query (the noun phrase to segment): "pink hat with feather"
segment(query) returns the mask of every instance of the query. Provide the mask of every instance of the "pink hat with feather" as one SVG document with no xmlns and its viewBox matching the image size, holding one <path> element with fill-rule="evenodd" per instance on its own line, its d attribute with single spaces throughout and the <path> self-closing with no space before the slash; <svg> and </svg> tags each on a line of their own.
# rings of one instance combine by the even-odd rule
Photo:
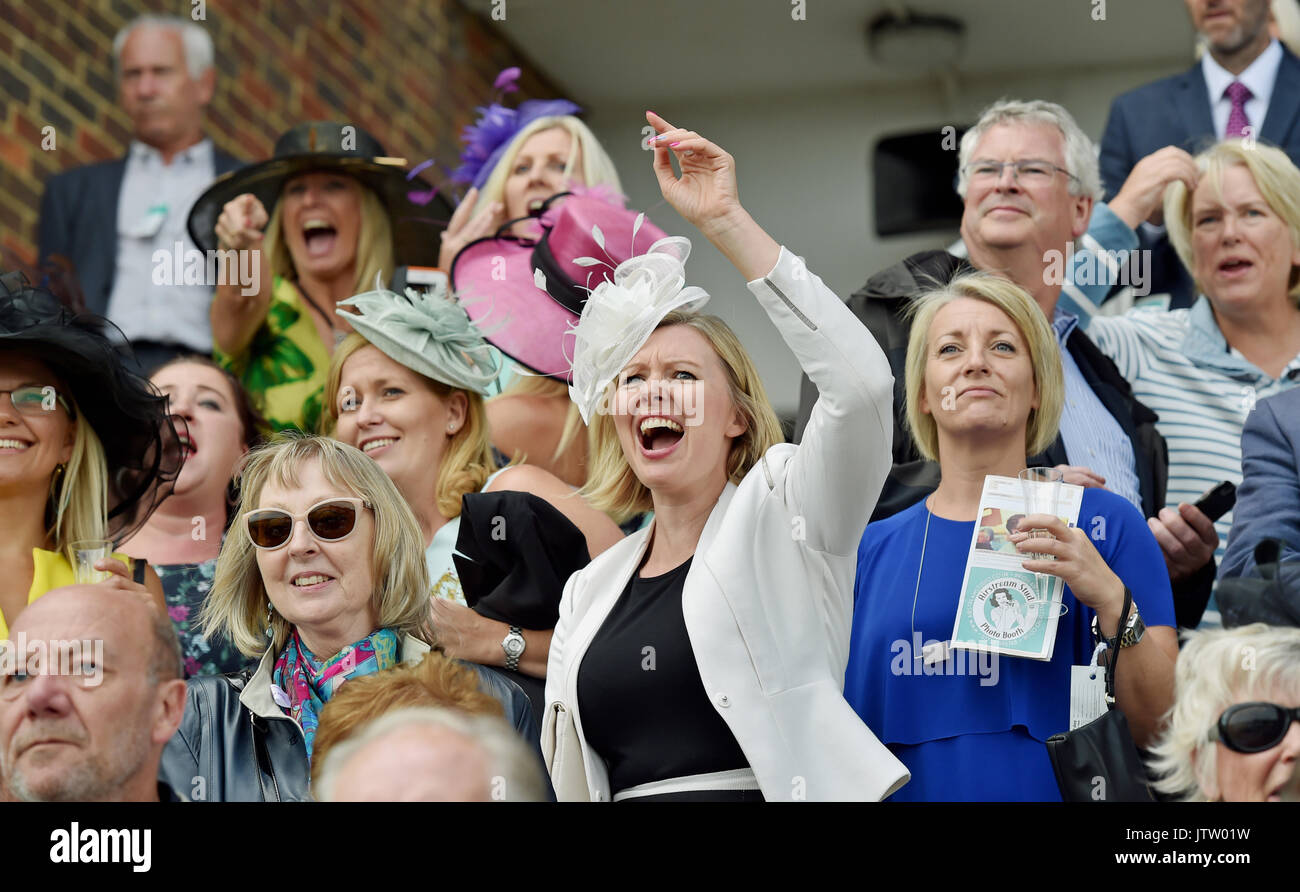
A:
<svg viewBox="0 0 1300 892">
<path fill-rule="evenodd" d="M 666 234 L 641 214 L 625 208 L 626 199 L 607 187 L 579 188 L 553 197 L 543 206 L 540 217 L 541 238 L 525 239 L 505 234 L 509 223 L 494 236 L 472 242 L 456 255 L 450 271 L 451 284 L 471 320 L 482 330 L 485 338 L 513 360 L 538 373 L 564 381 L 568 379 L 573 351 L 575 328 L 589 293 L 603 282 L 612 280 L 614 270 L 621 262 L 644 252 Z"/>
</svg>

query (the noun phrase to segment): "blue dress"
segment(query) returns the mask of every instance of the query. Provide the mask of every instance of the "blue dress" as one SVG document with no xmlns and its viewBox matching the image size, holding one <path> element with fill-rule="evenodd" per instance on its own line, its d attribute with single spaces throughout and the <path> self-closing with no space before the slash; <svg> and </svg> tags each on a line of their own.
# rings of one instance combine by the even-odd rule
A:
<svg viewBox="0 0 1300 892">
<path fill-rule="evenodd" d="M 1052 660 L 1048 661 L 956 651 L 935 668 L 920 660 L 922 644 L 951 638 L 966 560 L 975 524 L 931 517 L 913 620 L 913 600 L 928 512 L 924 500 L 901 513 L 868 525 L 859 547 L 850 651 L 844 696 L 870 728 L 911 771 L 912 778 L 891 801 L 1060 801 L 1059 791 L 1044 741 L 1051 735 L 1068 730 L 1070 665 L 1087 665 L 1093 650 L 1090 628 L 1094 611 L 1078 602 L 1067 585 L 1064 593 L 1065 615 L 1060 617 Z M 1129 586 L 1146 626 L 1175 625 L 1171 590 L 1163 556 L 1141 513 L 1124 498 L 1092 487 L 1083 493 L 1079 522 L 1111 569 Z"/>
</svg>

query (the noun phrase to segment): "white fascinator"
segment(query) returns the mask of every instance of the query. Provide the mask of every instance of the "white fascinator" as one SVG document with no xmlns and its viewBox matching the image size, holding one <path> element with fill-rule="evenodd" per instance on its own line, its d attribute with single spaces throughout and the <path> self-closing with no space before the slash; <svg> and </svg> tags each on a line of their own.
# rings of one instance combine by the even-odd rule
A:
<svg viewBox="0 0 1300 892">
<path fill-rule="evenodd" d="M 609 384 L 645 343 L 665 316 L 677 309 L 695 310 L 704 305 L 710 296 L 702 288 L 685 285 L 684 265 L 692 247 L 688 238 L 672 236 L 655 241 L 646 253 L 631 258 L 615 266 L 611 281 L 602 282 L 590 293 L 574 331 L 575 339 L 569 393 L 588 425 Z M 574 261 L 580 265 L 595 266 L 605 262 L 585 256 Z"/>
</svg>

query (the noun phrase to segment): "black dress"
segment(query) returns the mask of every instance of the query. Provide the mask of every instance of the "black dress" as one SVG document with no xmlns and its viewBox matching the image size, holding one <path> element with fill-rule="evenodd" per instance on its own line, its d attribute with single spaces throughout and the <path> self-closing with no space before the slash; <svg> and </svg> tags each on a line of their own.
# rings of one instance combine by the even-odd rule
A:
<svg viewBox="0 0 1300 892">
<path fill-rule="evenodd" d="M 614 793 L 649 782 L 750 767 L 748 761 L 723 719 L 718 715 L 705 690 L 686 629 L 682 607 L 683 588 L 691 560 L 659 577 L 641 578 L 634 575 L 590 643 L 579 668 L 577 691 L 585 739 L 608 766 L 610 789 Z M 759 791 L 697 791 L 640 797 L 632 801 L 712 801 L 762 800 Z"/>
</svg>

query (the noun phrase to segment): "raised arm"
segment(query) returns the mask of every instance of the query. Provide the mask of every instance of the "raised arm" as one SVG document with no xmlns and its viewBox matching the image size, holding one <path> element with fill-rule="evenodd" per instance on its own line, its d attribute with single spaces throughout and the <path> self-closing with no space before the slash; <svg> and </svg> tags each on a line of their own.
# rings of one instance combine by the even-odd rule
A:
<svg viewBox="0 0 1300 892">
<path fill-rule="evenodd" d="M 893 379 L 887 358 L 870 333 L 836 295 L 794 255 L 769 236 L 740 206 L 733 157 L 695 132 L 676 129 L 651 112 L 646 118 L 661 132 L 653 166 L 665 198 L 721 251 L 749 282 L 749 286 L 820 394 L 800 445 L 786 469 L 784 500 L 807 546 L 838 555 L 853 554 L 891 464 Z M 675 154 L 681 167 L 680 177 L 673 174 L 668 150 Z"/>
<path fill-rule="evenodd" d="M 1072 263 L 1063 272 L 1064 278 L 1058 304 L 1063 310 L 1079 317 L 1079 326 L 1088 331 L 1093 318 L 1115 284 L 1122 279 L 1124 266 L 1130 262 L 1132 252 L 1139 244 L 1136 232 L 1105 203 L 1097 203 L 1094 207 L 1088 230 L 1075 246 Z"/>
<path fill-rule="evenodd" d="M 1199 174 L 1191 154 L 1170 145 L 1141 159 L 1126 174 L 1122 185 L 1106 204 L 1099 204 L 1095 207 L 1088 231 L 1076 247 L 1072 265 L 1066 272 L 1061 297 L 1062 308 L 1078 316 L 1082 327 L 1087 329 L 1094 313 L 1117 281 L 1125 280 L 1137 286 L 1143 284 L 1133 281 L 1138 271 L 1132 264 L 1132 251 L 1139 246 L 1136 231 L 1143 222 L 1162 222 L 1162 202 L 1167 188 L 1172 182 L 1180 181 L 1193 190 Z M 1128 263 L 1128 275 L 1123 277 L 1123 268 Z M 1149 274 L 1149 267 L 1139 267 L 1145 274 Z"/>
<path fill-rule="evenodd" d="M 255 294 L 246 295 L 238 283 L 217 285 L 210 312 L 214 344 L 224 353 L 232 356 L 243 352 L 266 317 L 272 293 L 272 277 L 269 262 L 262 249 L 264 233 L 268 218 L 265 208 L 255 196 L 246 193 L 237 197 L 225 205 L 215 227 L 220 250 L 255 251 L 259 289 Z"/>
<path fill-rule="evenodd" d="M 654 139 L 653 166 L 663 195 L 680 214 L 699 229 L 748 281 L 764 277 L 776 264 L 782 247 L 746 213 L 739 201 L 734 159 L 722 149 L 694 132 L 674 127 L 653 112 L 646 112 L 646 118 L 659 134 Z M 669 155 L 674 154 L 681 168 L 681 177 L 674 174 Z"/>
</svg>

